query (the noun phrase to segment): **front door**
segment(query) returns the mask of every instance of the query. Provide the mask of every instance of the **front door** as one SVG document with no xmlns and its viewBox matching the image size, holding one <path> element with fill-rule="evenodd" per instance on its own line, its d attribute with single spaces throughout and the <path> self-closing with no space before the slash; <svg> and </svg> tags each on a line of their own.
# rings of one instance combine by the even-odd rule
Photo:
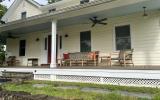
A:
<svg viewBox="0 0 160 100">
<path fill-rule="evenodd" d="M 51 56 L 52 42 L 52 36 L 50 34 L 48 37 L 48 64 L 51 64 Z M 58 51 L 58 35 L 56 35 L 56 57 L 57 59 Z"/>
<path fill-rule="evenodd" d="M 91 32 L 89 31 L 84 31 L 86 32 L 81 32 L 80 35 L 80 51 L 83 52 L 91 52 Z"/>
</svg>

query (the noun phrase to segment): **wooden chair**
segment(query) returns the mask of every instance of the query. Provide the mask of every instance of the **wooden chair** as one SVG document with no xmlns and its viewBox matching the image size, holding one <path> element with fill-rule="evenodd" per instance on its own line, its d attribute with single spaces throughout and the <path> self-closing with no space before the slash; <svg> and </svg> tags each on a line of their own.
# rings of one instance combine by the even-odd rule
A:
<svg viewBox="0 0 160 100">
<path fill-rule="evenodd" d="M 110 54 L 110 66 L 112 66 L 112 61 L 118 61 L 122 67 L 123 64 L 126 68 L 126 64 L 132 64 L 134 67 L 133 58 L 132 60 L 133 53 L 133 49 L 129 50 L 121 50 L 118 52 L 114 52 Z M 113 56 L 114 56 L 114 57 L 113 58 Z M 115 58 L 115 56 L 116 56 L 116 57 Z"/>
<path fill-rule="evenodd" d="M 8 57 L 6 62 L 8 66 L 16 66 L 19 62 L 20 61 L 16 59 L 16 56 L 10 56 Z"/>
</svg>

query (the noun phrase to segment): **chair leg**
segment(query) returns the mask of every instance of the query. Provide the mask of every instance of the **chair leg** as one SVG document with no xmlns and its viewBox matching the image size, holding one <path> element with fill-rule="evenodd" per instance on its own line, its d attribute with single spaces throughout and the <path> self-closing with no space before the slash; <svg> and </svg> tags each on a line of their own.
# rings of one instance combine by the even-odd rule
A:
<svg viewBox="0 0 160 100">
<path fill-rule="evenodd" d="M 96 67 L 96 60 L 94 60 L 94 64 Z"/>
<path fill-rule="evenodd" d="M 82 59 L 82 68 L 84 65 L 84 63 Z"/>
<path fill-rule="evenodd" d="M 133 61 L 131 61 L 133 66 L 134 68 L 134 65 Z"/>
<path fill-rule="evenodd" d="M 70 61 L 70 68 L 72 65 L 72 61 Z"/>
<path fill-rule="evenodd" d="M 124 60 L 124 67 L 126 67 L 126 62 Z"/>
</svg>

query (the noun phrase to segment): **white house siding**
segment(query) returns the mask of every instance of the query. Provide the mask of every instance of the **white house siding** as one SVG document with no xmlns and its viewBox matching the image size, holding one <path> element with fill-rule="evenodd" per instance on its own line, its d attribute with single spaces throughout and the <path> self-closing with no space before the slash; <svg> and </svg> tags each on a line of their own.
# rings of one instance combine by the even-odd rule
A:
<svg viewBox="0 0 160 100">
<path fill-rule="evenodd" d="M 22 66 L 26 66 L 27 64 L 27 59 L 30 58 L 37 58 L 39 59 L 38 63 L 40 64 L 38 65 L 42 64 L 46 64 L 47 62 L 47 50 L 44 49 L 45 45 L 44 46 L 45 37 L 47 37 L 48 33 L 49 32 L 34 32 L 36 33 L 31 33 L 22 35 L 20 38 L 16 39 L 8 39 L 7 42 L 7 50 L 8 56 L 16 56 L 19 61 L 20 59 L 20 65 Z M 24 57 L 20 57 L 19 54 L 19 41 L 22 40 L 26 40 L 26 55 Z M 39 41 L 36 41 L 37 38 L 39 38 Z"/>
<path fill-rule="evenodd" d="M 118 17 L 110 18 L 109 18 L 107 22 L 109 24 L 105 26 L 99 25 L 98 25 L 93 28 L 91 28 L 91 24 L 80 24 L 69 26 L 63 27 L 59 27 L 58 30 L 58 34 L 62 36 L 62 49 L 60 50 L 61 49 L 58 50 L 59 54 L 58 57 L 62 57 L 64 52 L 79 52 L 80 50 L 80 32 L 85 31 L 91 31 L 91 35 L 92 51 L 100 51 L 100 55 L 104 55 L 105 53 L 109 53 L 113 51 L 115 51 L 115 45 L 114 30 L 115 26 L 124 25 L 128 25 L 129 23 L 131 28 L 131 32 L 132 48 L 134 49 L 134 53 L 133 57 L 135 65 L 151 65 L 155 66 L 160 65 L 160 22 L 159 11 L 151 11 L 148 16 L 149 17 L 145 18 L 142 15 L 142 13 L 138 13 L 130 15 Z M 22 65 L 26 65 L 27 61 L 27 58 L 34 57 L 39 58 L 39 65 L 47 63 L 47 51 L 44 50 L 44 38 L 50 33 L 48 32 L 38 32 L 34 33 L 26 34 L 26 36 L 24 36 L 24 40 L 25 38 L 27 43 L 26 52 L 26 56 L 24 57 L 19 57 L 19 40 L 10 40 L 10 38 L 7 42 L 7 51 L 11 54 L 17 56 L 20 60 L 22 64 Z M 36 38 L 40 38 L 40 42 L 35 42 Z M 65 37 L 65 34 L 68 34 L 68 37 Z"/>
<path fill-rule="evenodd" d="M 49 5 L 43 6 L 40 8 L 43 12 L 43 13 L 47 12 L 52 9 L 55 8 L 57 9 L 55 10 L 63 9 L 64 8 L 73 6 L 81 4 L 80 3 L 80 1 L 78 0 L 61 0 L 63 1 L 59 1 L 55 3 L 53 3 Z"/>
<path fill-rule="evenodd" d="M 108 23 L 109 24 L 105 26 L 99 25 L 95 26 L 97 27 L 91 28 L 91 25 L 85 25 L 85 24 L 69 26 L 67 27 L 63 27 L 61 30 L 64 34 L 60 34 L 63 36 L 63 46 L 61 51 L 61 55 L 60 53 L 59 56 L 62 56 L 62 53 L 66 52 L 79 52 L 80 50 L 80 32 L 89 30 L 91 31 L 92 51 L 100 51 L 101 54 L 99 55 L 103 55 L 104 53 L 108 53 L 114 51 L 115 51 L 115 45 L 114 30 L 115 26 L 123 25 L 127 25 L 130 24 L 131 30 L 132 47 L 134 50 L 134 55 L 133 57 L 135 65 L 151 65 L 155 66 L 156 65 L 160 65 L 160 22 L 159 11 L 152 11 L 148 14 L 150 15 L 146 18 L 143 17 L 141 13 L 134 14 L 130 15 L 112 18 L 109 18 Z M 68 38 L 64 37 L 65 34 L 68 34 L 69 36 Z"/>
<path fill-rule="evenodd" d="M 11 16 L 9 16 L 8 21 L 9 22 L 21 19 L 21 13 L 23 12 L 27 12 L 27 17 L 29 17 L 37 15 L 42 13 L 41 10 L 34 5 L 30 3 L 25 0 L 23 0 L 21 4 L 15 9 Z"/>
</svg>

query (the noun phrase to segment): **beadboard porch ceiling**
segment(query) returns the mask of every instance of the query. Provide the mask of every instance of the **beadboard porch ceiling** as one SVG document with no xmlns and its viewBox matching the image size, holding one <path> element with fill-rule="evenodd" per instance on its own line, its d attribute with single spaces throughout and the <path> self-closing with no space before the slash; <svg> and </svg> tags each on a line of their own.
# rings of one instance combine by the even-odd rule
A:
<svg viewBox="0 0 160 100">
<path fill-rule="evenodd" d="M 143 6 L 146 6 L 147 8 L 147 10 L 159 10 L 160 8 L 160 0 L 145 0 L 145 1 L 138 3 L 125 6 L 113 8 L 113 9 L 106 10 L 90 13 L 82 15 L 67 18 L 63 18 L 59 20 L 58 21 L 58 27 L 62 27 L 75 24 L 88 23 L 90 23 L 89 18 L 95 16 L 99 16 L 97 17 L 102 18 L 106 17 L 109 18 L 113 17 L 126 15 L 137 12 L 142 12 L 143 15 Z M 6 26 L 6 28 L 0 27 L 1 36 L 2 35 L 6 35 L 6 33 L 10 33 L 17 34 L 27 33 L 39 31 L 46 30 L 51 31 L 51 22 L 49 21 L 44 22 L 40 23 L 34 22 L 36 21 L 30 22 L 34 24 L 29 25 L 27 21 L 26 23 L 25 20 L 23 23 L 16 25 L 14 25 Z M 62 16 L 61 14 L 60 16 Z M 64 14 L 63 16 L 65 16 Z M 68 16 L 67 14 L 66 16 Z"/>
</svg>

